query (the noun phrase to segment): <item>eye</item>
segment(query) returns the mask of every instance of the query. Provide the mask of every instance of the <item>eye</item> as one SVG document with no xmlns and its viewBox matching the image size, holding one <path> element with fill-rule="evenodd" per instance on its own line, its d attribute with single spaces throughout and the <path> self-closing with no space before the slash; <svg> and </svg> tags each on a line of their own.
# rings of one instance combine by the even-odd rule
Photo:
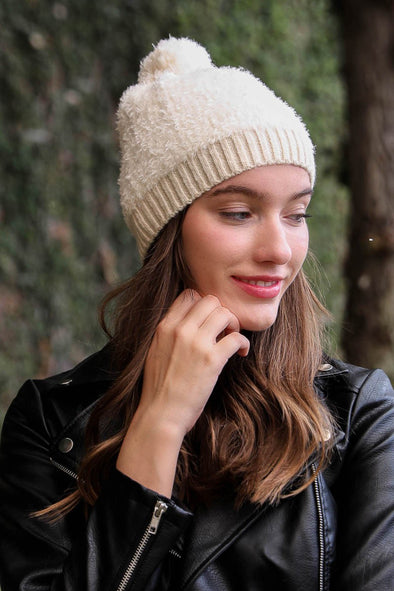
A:
<svg viewBox="0 0 394 591">
<path fill-rule="evenodd" d="M 235 221 L 244 221 L 250 218 L 251 214 L 249 211 L 220 211 L 220 216 L 227 219 Z"/>
<path fill-rule="evenodd" d="M 310 214 L 302 213 L 298 213 L 290 215 L 287 217 L 293 222 L 297 224 L 301 224 L 304 220 L 309 218 L 312 217 Z"/>
</svg>

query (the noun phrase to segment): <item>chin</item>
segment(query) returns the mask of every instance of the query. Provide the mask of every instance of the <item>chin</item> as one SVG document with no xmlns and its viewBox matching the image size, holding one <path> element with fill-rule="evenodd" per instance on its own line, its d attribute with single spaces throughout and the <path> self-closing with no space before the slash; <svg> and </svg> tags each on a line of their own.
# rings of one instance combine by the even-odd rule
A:
<svg viewBox="0 0 394 591">
<path fill-rule="evenodd" d="M 274 324 L 277 318 L 279 307 L 275 302 L 270 302 L 267 306 L 267 303 L 254 306 L 239 306 L 237 309 L 237 306 L 230 307 L 231 311 L 237 316 L 241 329 L 252 332 L 260 332 L 268 329 Z"/>
<path fill-rule="evenodd" d="M 276 315 L 273 319 L 263 319 L 260 321 L 256 321 L 256 319 L 251 319 L 240 322 L 241 330 L 252 332 L 261 332 L 271 327 L 274 323 L 276 319 Z"/>
</svg>

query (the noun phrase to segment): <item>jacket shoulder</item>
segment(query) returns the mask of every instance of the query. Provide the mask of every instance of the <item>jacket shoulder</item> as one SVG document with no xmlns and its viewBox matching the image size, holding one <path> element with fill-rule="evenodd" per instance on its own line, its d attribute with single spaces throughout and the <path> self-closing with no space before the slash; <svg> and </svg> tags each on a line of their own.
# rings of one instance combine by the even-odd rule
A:
<svg viewBox="0 0 394 591">
<path fill-rule="evenodd" d="M 44 379 L 28 380 L 24 383 L 8 409 L 3 425 L 1 441 L 1 453 L 11 450 L 33 449 L 38 450 L 50 461 L 54 460 L 65 465 L 74 473 L 83 453 L 84 446 L 85 430 L 91 413 L 98 400 L 110 387 L 115 377 L 114 373 L 110 368 L 110 353 L 107 347 L 90 356 L 68 371 Z"/>
<path fill-rule="evenodd" d="M 7 430 L 7 425 L 19 423 L 28 424 L 34 428 L 39 428 L 49 434 L 55 434 L 76 417 L 88 412 L 97 401 L 108 389 L 115 378 L 115 372 L 111 371 L 109 345 L 86 358 L 69 370 L 43 379 L 30 379 L 25 382 L 12 402 L 6 414 L 3 430 Z"/>
<path fill-rule="evenodd" d="M 337 444 L 340 448 L 346 447 L 351 438 L 356 423 L 359 417 L 370 415 L 372 421 L 371 409 L 376 409 L 380 412 L 391 412 L 394 407 L 394 392 L 390 380 L 384 371 L 380 369 L 369 369 L 357 366 L 334 359 L 330 359 L 328 363 L 324 364 L 324 369 L 316 375 L 315 385 L 319 394 L 324 400 L 332 413 L 338 429 L 338 437 Z"/>
<path fill-rule="evenodd" d="M 327 359 L 327 363 L 323 364 L 315 379 L 316 388 L 327 402 L 329 406 L 349 412 L 356 400 L 361 398 L 360 403 L 364 400 L 369 399 L 372 397 L 393 399 L 394 393 L 390 380 L 383 370 L 379 369 L 368 369 L 363 367 L 357 366 L 335 359 Z"/>
<path fill-rule="evenodd" d="M 111 369 L 111 359 L 110 346 L 108 343 L 104 348 L 85 358 L 76 365 L 70 369 L 43 379 L 36 379 L 32 380 L 38 389 L 43 392 L 48 392 L 60 386 L 76 386 L 84 384 L 101 382 L 106 381 L 111 381 L 116 377 L 116 372 Z"/>
<path fill-rule="evenodd" d="M 320 395 L 326 402 L 334 418 L 336 427 L 335 446 L 336 452 L 333 456 L 337 458 L 325 472 L 326 480 L 330 483 L 334 482 L 337 476 L 344 458 L 355 445 L 373 446 L 375 439 L 388 435 L 382 431 L 392 432 L 394 412 L 394 392 L 388 376 L 380 369 L 369 369 L 357 366 L 337 360 L 330 359 L 326 366 L 324 371 L 320 371 L 316 378 L 316 387 Z M 364 436 L 369 432 L 371 436 Z"/>
</svg>

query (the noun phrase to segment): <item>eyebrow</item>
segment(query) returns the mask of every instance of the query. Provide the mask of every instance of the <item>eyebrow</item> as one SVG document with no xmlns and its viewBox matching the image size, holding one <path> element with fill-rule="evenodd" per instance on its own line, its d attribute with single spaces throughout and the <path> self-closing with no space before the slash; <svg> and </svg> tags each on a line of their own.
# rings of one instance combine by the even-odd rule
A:
<svg viewBox="0 0 394 591">
<path fill-rule="evenodd" d="M 268 196 L 263 192 L 257 191 L 248 187 L 237 185 L 229 185 L 222 188 L 218 188 L 212 191 L 207 194 L 208 197 L 214 197 L 223 194 L 243 194 L 249 197 L 256 199 L 263 199 Z M 313 192 L 312 188 L 309 187 L 301 191 L 295 193 L 290 196 L 290 200 L 295 200 L 301 198 L 305 196 L 312 196 Z"/>
</svg>

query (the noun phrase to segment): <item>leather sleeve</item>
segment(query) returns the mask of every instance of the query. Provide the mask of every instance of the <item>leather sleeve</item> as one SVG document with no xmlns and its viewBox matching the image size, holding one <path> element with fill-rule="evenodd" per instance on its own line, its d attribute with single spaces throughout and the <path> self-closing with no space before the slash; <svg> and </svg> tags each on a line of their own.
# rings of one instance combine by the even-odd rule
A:
<svg viewBox="0 0 394 591">
<path fill-rule="evenodd" d="M 83 508 L 79 507 L 54 525 L 30 516 L 31 512 L 47 506 L 65 495 L 66 488 L 73 484 L 71 479 L 56 469 L 49 460 L 51 438 L 45 420 L 40 394 L 34 382 L 27 382 L 9 409 L 3 428 L 0 457 L 0 577 L 2 591 L 30 590 L 77 591 L 114 591 L 118 589 L 151 519 L 158 496 L 115 470 L 109 479 L 89 517 L 85 517 Z M 161 498 L 168 505 L 155 535 L 150 535 L 145 549 L 137 563 L 135 573 L 125 588 L 135 591 L 163 590 L 168 588 L 164 581 L 166 577 L 160 566 L 168 561 L 169 552 L 189 522 L 191 515 L 170 500 Z"/>
<path fill-rule="evenodd" d="M 386 375 L 380 369 L 370 373 L 356 396 L 349 422 L 348 443 L 344 458 L 340 476 L 335 487 L 335 495 L 338 505 L 337 567 L 332 588 L 338 591 L 389 591 L 393 590 L 394 574 L 394 392 Z"/>
</svg>

